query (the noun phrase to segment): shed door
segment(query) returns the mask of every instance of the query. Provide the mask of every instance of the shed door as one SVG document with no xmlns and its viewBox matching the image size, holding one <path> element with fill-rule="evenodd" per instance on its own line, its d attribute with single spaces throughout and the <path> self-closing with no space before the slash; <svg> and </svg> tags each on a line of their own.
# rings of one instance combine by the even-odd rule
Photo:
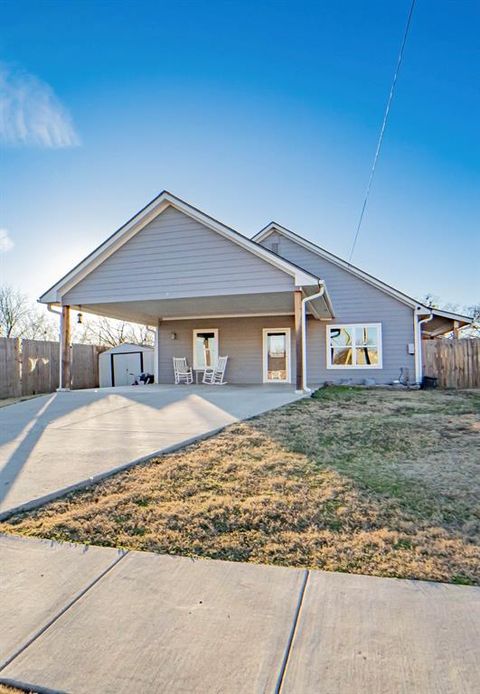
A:
<svg viewBox="0 0 480 694">
<path fill-rule="evenodd" d="M 116 386 L 131 385 L 143 370 L 143 364 L 142 353 L 137 352 L 135 353 L 124 353 L 112 354 L 112 385 Z"/>
</svg>

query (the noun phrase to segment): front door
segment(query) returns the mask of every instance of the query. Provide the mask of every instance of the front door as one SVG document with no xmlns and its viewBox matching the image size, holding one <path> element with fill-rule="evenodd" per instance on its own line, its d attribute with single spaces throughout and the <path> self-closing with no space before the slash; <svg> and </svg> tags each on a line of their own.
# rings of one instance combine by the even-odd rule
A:
<svg viewBox="0 0 480 694">
<path fill-rule="evenodd" d="M 218 359 L 218 329 L 197 329 L 193 331 L 193 369 L 203 370 L 206 368 L 211 368 L 216 366 Z"/>
<path fill-rule="evenodd" d="M 290 328 L 284 329 L 263 329 L 263 381 L 270 383 L 291 383 L 290 334 Z"/>
</svg>

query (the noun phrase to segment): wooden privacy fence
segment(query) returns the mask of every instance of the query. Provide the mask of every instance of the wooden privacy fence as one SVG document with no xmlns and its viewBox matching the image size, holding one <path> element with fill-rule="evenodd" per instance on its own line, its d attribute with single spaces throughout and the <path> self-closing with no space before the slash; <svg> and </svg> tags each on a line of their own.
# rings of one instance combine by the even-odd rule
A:
<svg viewBox="0 0 480 694">
<path fill-rule="evenodd" d="M 55 391 L 59 384 L 59 342 L 31 340 L 22 340 L 14 338 L 0 338 L 0 398 L 46 393 Z M 103 346 L 75 344 L 72 347 L 72 373 L 73 389 L 96 387 L 99 385 L 98 362 L 98 354 L 107 348 Z"/>
<path fill-rule="evenodd" d="M 437 377 L 439 387 L 448 388 L 480 388 L 480 338 L 466 339 L 444 339 L 426 340 L 422 342 L 423 362 L 423 375 Z"/>
</svg>

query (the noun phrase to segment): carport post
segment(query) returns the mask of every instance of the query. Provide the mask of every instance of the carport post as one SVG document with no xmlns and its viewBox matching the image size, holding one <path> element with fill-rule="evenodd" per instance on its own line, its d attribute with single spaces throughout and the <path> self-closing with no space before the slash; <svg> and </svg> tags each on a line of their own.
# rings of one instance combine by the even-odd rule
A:
<svg viewBox="0 0 480 694">
<path fill-rule="evenodd" d="M 303 380 L 303 351 L 302 318 L 302 290 L 300 287 L 296 287 L 294 293 L 294 306 L 295 328 L 296 354 L 296 392 L 303 392 L 304 385 Z"/>
<path fill-rule="evenodd" d="M 66 305 L 62 307 L 60 330 L 60 368 L 59 391 L 67 391 L 71 389 L 71 337 L 70 314 L 70 306 Z"/>
</svg>

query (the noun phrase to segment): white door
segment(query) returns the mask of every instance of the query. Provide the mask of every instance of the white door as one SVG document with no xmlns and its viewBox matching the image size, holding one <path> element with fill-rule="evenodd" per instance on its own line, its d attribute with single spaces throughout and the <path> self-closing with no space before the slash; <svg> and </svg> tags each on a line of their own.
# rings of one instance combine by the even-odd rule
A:
<svg viewBox="0 0 480 694">
<path fill-rule="evenodd" d="M 270 383 L 291 383 L 291 377 L 290 333 L 290 328 L 284 329 L 263 329 L 263 381 Z"/>
<path fill-rule="evenodd" d="M 112 373 L 112 385 L 118 386 L 131 385 L 142 371 L 141 364 L 141 353 L 119 353 L 112 355 L 113 364 Z"/>
<path fill-rule="evenodd" d="M 210 367 L 215 367 L 218 361 L 218 329 L 195 329 L 193 332 L 193 368 L 201 370 Z"/>
</svg>

